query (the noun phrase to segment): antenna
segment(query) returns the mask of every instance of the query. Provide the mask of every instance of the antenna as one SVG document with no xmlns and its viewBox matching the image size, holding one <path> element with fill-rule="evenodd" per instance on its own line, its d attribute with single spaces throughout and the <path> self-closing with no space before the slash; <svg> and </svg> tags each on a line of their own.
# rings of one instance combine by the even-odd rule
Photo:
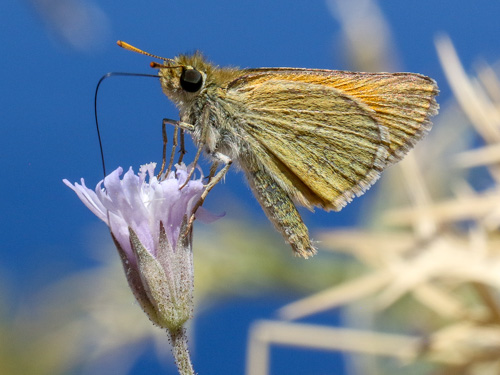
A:
<svg viewBox="0 0 500 375">
<path fill-rule="evenodd" d="M 171 62 L 175 62 L 173 59 L 167 58 L 152 54 L 139 49 L 127 43 L 120 40 L 118 42 L 117 40 L 117 45 L 121 47 L 130 51 L 142 54 L 151 57 L 162 60 Z"/>
</svg>

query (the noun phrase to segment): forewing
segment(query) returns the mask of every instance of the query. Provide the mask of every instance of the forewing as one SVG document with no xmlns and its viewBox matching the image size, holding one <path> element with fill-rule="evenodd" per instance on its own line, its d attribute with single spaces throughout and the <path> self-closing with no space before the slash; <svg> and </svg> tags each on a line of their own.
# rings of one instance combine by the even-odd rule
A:
<svg viewBox="0 0 500 375">
<path fill-rule="evenodd" d="M 272 84 L 273 80 L 279 79 L 291 82 L 304 82 L 313 83 L 334 88 L 340 92 L 358 101 L 375 112 L 373 116 L 379 124 L 387 128 L 390 143 L 388 163 L 393 163 L 400 160 L 431 128 L 430 117 L 437 114 L 438 108 L 435 98 L 439 91 L 434 80 L 423 75 L 412 73 L 372 73 L 306 69 L 280 68 L 264 68 L 260 69 L 248 70 L 246 74 L 233 81 L 229 87 L 239 90 L 249 87 L 255 88 L 256 100 L 261 85 L 265 83 Z"/>
<path fill-rule="evenodd" d="M 356 195 L 360 195 L 377 179 L 387 160 L 389 146 L 389 134 L 385 126 L 379 123 L 374 116 L 375 112 L 359 100 L 331 86 L 305 80 L 289 79 L 285 76 L 263 77 L 259 74 L 227 87 L 226 100 L 240 109 L 241 115 L 238 131 L 249 145 L 253 158 L 297 201 L 306 206 L 320 206 L 326 209 L 339 210 Z M 246 160 L 240 160 L 244 169 Z"/>
</svg>

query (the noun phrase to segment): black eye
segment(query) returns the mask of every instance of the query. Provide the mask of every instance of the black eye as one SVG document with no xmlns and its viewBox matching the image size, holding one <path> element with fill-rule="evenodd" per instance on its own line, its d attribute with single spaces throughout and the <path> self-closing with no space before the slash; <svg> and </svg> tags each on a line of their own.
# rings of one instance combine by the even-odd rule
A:
<svg viewBox="0 0 500 375">
<path fill-rule="evenodd" d="M 188 92 L 197 92 L 202 86 L 203 82 L 203 78 L 201 73 L 195 69 L 184 69 L 181 75 L 180 80 L 180 84 L 183 89 Z"/>
</svg>

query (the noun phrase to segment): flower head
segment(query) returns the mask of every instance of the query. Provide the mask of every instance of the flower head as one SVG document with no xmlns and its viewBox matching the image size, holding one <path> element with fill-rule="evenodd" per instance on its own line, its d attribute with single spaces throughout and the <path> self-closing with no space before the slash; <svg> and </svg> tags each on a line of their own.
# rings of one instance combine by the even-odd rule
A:
<svg viewBox="0 0 500 375">
<path fill-rule="evenodd" d="M 188 222 L 204 189 L 201 179 L 191 180 L 182 188 L 188 176 L 187 167 L 183 164 L 176 166 L 176 172 L 169 172 L 165 179 L 158 180 L 154 173 L 156 162 L 141 166 L 139 174 L 135 175 L 131 167 L 120 180 L 123 171 L 121 167 L 109 174 L 104 181 L 99 182 L 94 191 L 86 187 L 83 179 L 73 185 L 66 180 L 62 181 L 75 192 L 86 206 L 98 217 L 108 225 L 121 258 L 129 284 L 140 305 L 154 323 L 171 331 L 179 329 L 192 314 L 193 276 L 191 228 Z"/>
</svg>

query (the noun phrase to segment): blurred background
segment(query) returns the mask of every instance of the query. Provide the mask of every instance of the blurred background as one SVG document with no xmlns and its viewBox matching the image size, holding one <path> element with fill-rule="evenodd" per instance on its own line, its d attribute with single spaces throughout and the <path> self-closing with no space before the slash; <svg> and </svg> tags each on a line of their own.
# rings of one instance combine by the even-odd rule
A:
<svg viewBox="0 0 500 375">
<path fill-rule="evenodd" d="M 195 1 L 100 2 L 96 0 L 27 0 L 0 3 L 0 27 L 2 31 L 0 156 L 7 179 L 2 183 L 0 249 L 0 374 L 176 374 L 165 334 L 151 325 L 130 292 L 106 227 L 94 217 L 60 181 L 64 178 L 94 186 L 103 177 L 93 114 L 94 91 L 98 79 L 109 71 L 155 73 L 149 67 L 150 58 L 123 50 L 114 44 L 119 38 L 151 53 L 167 57 L 201 49 L 215 64 L 245 67 L 298 67 L 370 71 L 411 71 L 434 77 L 440 88 L 440 111 L 431 134 L 400 164 L 385 172 L 378 184 L 339 213 L 301 211 L 314 239 L 320 240 L 320 254 L 309 260 L 296 259 L 267 221 L 242 177 L 235 169 L 214 190 L 204 206 L 216 213 L 226 212 L 226 217 L 213 224 L 196 223 L 194 235 L 196 310 L 189 334 L 194 367 L 199 374 L 412 374 L 498 374 L 500 370 L 500 311 L 497 305 L 500 286 L 499 225 L 500 96 L 499 73 L 500 2 L 489 1 L 316 0 L 299 2 L 256 0 L 251 2 Z M 99 120 L 108 170 L 161 160 L 161 119 L 179 116 L 154 78 L 110 78 L 103 83 L 99 95 Z M 187 157 L 195 155 L 190 143 Z"/>
</svg>

